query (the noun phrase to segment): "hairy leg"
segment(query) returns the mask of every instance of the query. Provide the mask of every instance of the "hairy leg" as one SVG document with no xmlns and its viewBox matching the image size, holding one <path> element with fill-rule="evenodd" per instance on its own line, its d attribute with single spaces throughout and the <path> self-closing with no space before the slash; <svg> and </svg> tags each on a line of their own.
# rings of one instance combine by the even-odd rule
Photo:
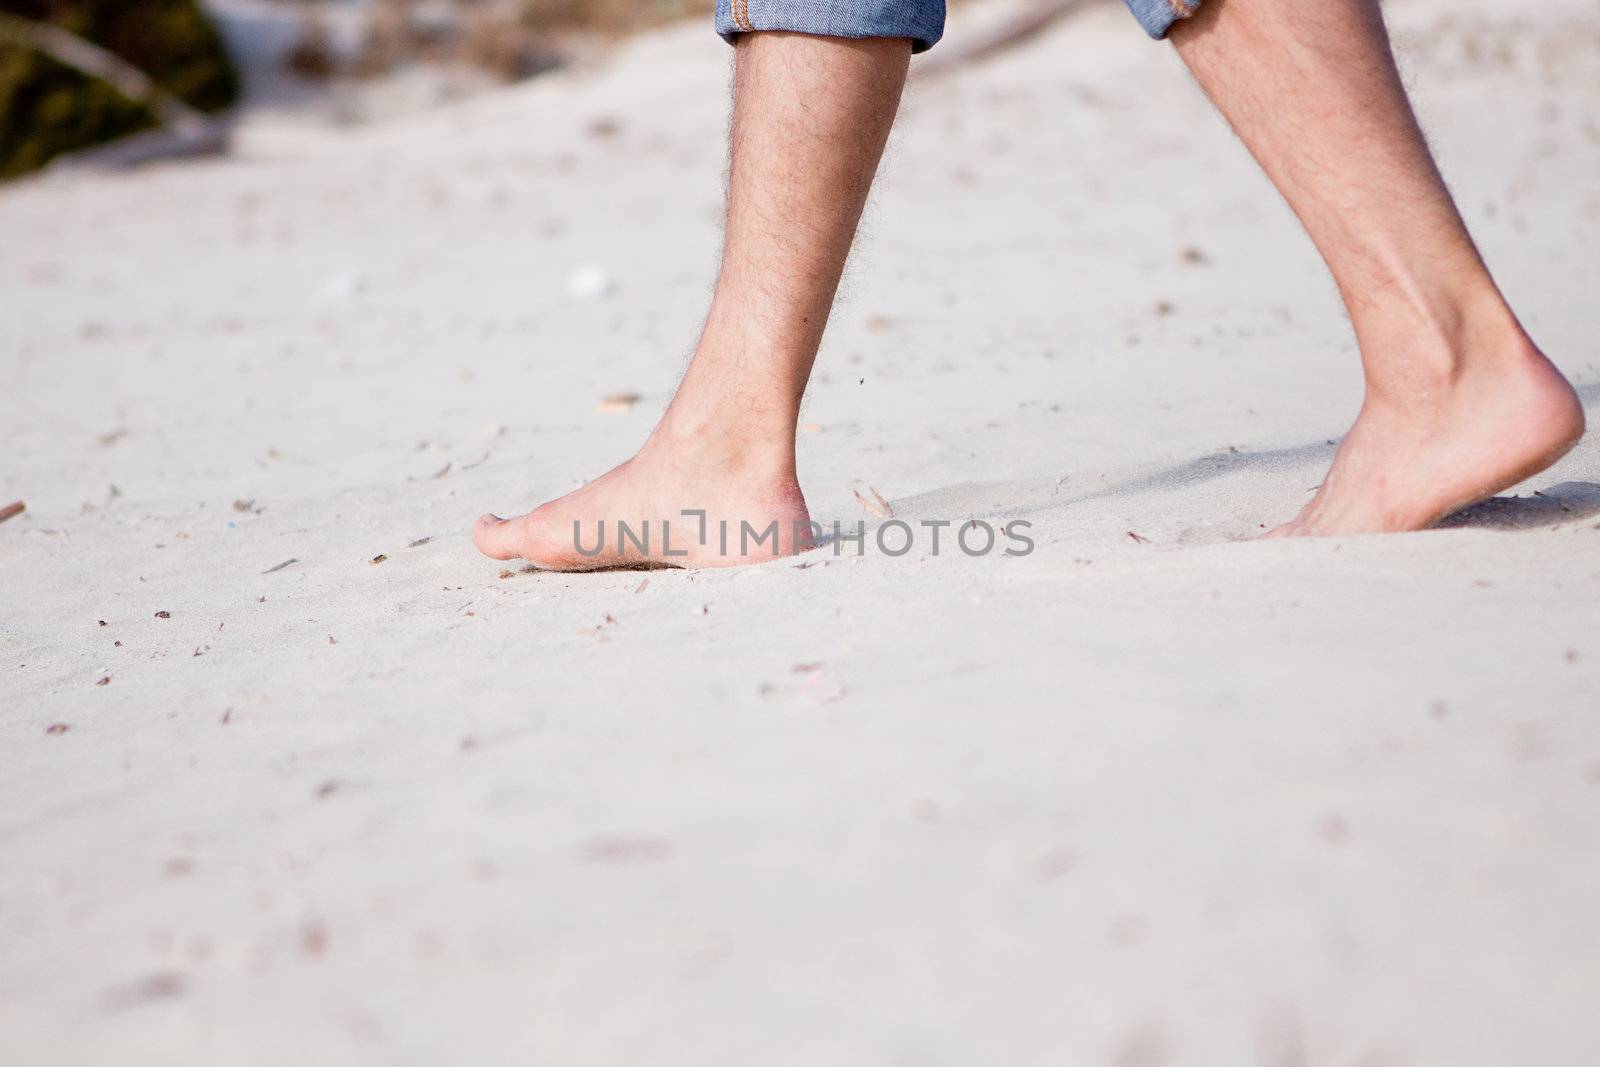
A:
<svg viewBox="0 0 1600 1067">
<path fill-rule="evenodd" d="M 483 516 L 474 531 L 475 544 L 493 559 L 521 557 L 550 568 L 581 569 L 653 560 L 688 565 L 727 565 L 799 551 L 810 543 L 804 525 L 809 519 L 795 470 L 795 433 L 799 407 L 861 213 L 893 120 L 908 68 L 910 41 L 882 38 L 860 40 L 763 31 L 738 38 L 725 241 L 720 273 L 702 337 L 677 392 L 638 455 L 593 482 L 516 519 Z M 615 534 L 619 519 L 636 531 L 647 521 L 653 537 L 647 553 L 630 540 L 622 553 Z M 745 522 L 759 535 L 776 521 L 779 539 L 751 547 L 739 537 Z M 605 522 L 601 553 L 589 556 L 575 549 L 574 523 L 585 550 L 593 549 Z M 661 522 L 671 522 L 671 558 L 662 554 Z M 682 517 L 684 509 L 702 510 L 708 535 L 701 544 L 702 519 Z M 717 530 L 724 522 L 732 532 L 725 549 Z"/>
<path fill-rule="evenodd" d="M 1365 371 L 1366 399 L 1321 488 L 1299 516 L 1273 534 L 1344 534 L 1421 529 L 1548 466 L 1576 443 L 1583 431 L 1583 411 L 1568 383 L 1527 337 L 1490 276 L 1437 170 L 1396 71 L 1377 0 L 1341 0 L 1312 4 L 1209 0 L 1194 18 L 1175 25 L 1170 36 L 1190 70 L 1294 210 L 1332 272 L 1355 329 Z"/>
</svg>

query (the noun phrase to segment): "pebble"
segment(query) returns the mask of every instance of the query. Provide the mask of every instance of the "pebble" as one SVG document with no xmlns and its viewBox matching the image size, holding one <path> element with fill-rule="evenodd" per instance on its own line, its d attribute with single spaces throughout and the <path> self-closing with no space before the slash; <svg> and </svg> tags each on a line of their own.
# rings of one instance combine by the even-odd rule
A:
<svg viewBox="0 0 1600 1067">
<path fill-rule="evenodd" d="M 574 271 L 568 279 L 566 288 L 569 297 L 579 300 L 587 300 L 604 298 L 612 293 L 615 287 L 614 282 L 609 272 L 597 265 L 585 265 Z"/>
</svg>

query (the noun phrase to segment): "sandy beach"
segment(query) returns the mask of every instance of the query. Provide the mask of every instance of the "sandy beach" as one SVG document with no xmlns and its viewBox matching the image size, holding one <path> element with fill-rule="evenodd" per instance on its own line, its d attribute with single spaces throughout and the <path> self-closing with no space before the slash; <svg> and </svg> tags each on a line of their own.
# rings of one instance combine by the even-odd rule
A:
<svg viewBox="0 0 1600 1067">
<path fill-rule="evenodd" d="M 806 404 L 799 471 L 818 520 L 880 523 L 855 497 L 880 493 L 900 518 L 1031 522 L 1031 554 L 823 550 L 746 569 L 556 576 L 484 560 L 468 540 L 477 514 L 519 512 L 597 476 L 637 447 L 683 371 L 716 270 L 730 50 L 698 22 L 651 33 L 570 71 L 381 123 L 341 128 L 266 109 L 245 117 L 230 155 L 115 172 L 60 169 L 0 189 L 0 502 L 27 506 L 0 526 L 0 1064 L 438 1064 L 1119 1067 L 1576 1067 L 1600 1045 L 1600 435 L 1536 478 L 1423 534 L 1322 540 L 1252 541 L 1308 500 L 1362 397 L 1353 338 L 1315 249 L 1167 48 L 1149 43 L 1118 5 L 1093 7 L 1012 51 L 914 79 Z M 1387 8 L 1420 115 L 1476 238 L 1525 324 L 1600 417 L 1600 38 L 1590 1 L 1397 0 Z M 947 46 L 998 9 L 978 3 L 954 12 Z"/>
</svg>

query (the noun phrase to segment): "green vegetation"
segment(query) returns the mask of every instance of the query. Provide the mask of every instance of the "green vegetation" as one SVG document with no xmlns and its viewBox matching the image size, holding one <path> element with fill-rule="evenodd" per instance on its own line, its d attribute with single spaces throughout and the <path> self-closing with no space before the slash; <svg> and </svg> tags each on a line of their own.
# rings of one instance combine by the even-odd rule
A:
<svg viewBox="0 0 1600 1067">
<path fill-rule="evenodd" d="M 212 111 L 229 106 L 238 94 L 238 79 L 215 30 L 195 0 L 0 0 L 0 13 L 57 25 L 119 56 L 147 74 L 158 86 L 199 110 Z M 92 78 L 28 48 L 0 42 L 0 180 L 33 170 L 60 153 L 100 143 L 156 124 L 148 107 L 130 100 L 99 78 Z"/>
</svg>

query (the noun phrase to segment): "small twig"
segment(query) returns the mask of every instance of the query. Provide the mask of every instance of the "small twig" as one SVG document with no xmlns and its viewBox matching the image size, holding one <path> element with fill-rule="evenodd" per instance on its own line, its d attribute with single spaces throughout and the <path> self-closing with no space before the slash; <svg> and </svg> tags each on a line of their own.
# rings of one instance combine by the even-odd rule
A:
<svg viewBox="0 0 1600 1067">
<path fill-rule="evenodd" d="M 892 507 L 875 488 L 868 486 L 870 497 L 864 495 L 857 490 L 852 490 L 855 498 L 865 511 L 880 517 L 890 518 L 895 515 Z"/>
</svg>

